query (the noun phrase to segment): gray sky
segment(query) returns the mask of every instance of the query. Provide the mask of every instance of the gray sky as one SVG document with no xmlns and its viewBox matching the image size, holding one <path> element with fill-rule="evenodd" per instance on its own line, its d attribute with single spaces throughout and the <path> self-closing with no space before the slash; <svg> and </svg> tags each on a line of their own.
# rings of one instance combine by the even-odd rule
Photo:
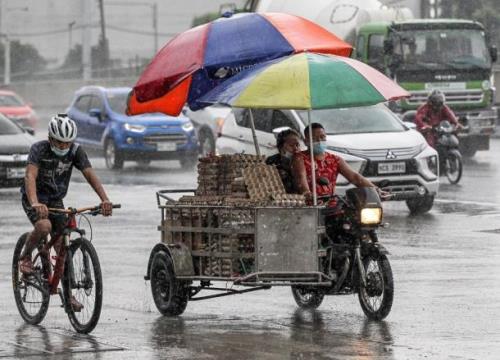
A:
<svg viewBox="0 0 500 360">
<path fill-rule="evenodd" d="M 147 57 L 153 54 L 154 44 L 151 3 L 156 2 L 158 7 L 159 48 L 171 38 L 168 34 L 176 33 L 188 29 L 194 16 L 210 11 L 218 11 L 220 4 L 229 2 L 225 0 L 104 0 L 105 8 L 106 22 L 109 27 L 107 35 L 109 41 L 112 58 L 119 58 L 125 61 L 136 56 Z M 34 45 L 45 58 L 52 61 L 51 66 L 60 65 L 68 51 L 70 44 L 81 43 L 82 33 L 80 27 L 82 23 L 82 0 L 0 0 L 2 13 L 0 20 L 2 32 L 12 34 L 11 38 Z M 98 4 L 98 0 L 86 0 L 91 2 L 92 10 L 92 22 L 95 27 L 92 31 L 92 44 L 96 45 L 100 34 Z M 144 4 L 139 6 L 122 5 L 124 3 L 139 3 Z M 243 4 L 245 0 L 232 0 L 239 5 Z M 75 22 L 69 32 L 71 22 Z M 119 1 L 120 5 L 111 5 Z"/>
</svg>

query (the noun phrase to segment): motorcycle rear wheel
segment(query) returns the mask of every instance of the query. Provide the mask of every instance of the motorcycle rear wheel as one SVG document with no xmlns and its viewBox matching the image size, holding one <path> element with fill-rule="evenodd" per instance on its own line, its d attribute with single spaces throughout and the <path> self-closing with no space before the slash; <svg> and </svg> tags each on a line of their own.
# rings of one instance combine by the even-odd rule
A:
<svg viewBox="0 0 500 360">
<path fill-rule="evenodd" d="M 381 255 L 377 258 L 367 257 L 362 261 L 365 268 L 367 283 L 365 288 L 360 281 L 358 296 L 361 307 L 366 316 L 373 320 L 382 320 L 388 315 L 392 307 L 394 292 L 393 276 L 391 267 L 388 259 L 385 255 Z"/>
</svg>

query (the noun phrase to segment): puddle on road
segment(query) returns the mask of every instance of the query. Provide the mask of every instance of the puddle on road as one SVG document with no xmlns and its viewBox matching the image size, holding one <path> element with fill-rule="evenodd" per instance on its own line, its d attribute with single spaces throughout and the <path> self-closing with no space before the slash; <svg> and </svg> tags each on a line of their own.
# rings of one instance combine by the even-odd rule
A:
<svg viewBox="0 0 500 360">
<path fill-rule="evenodd" d="M 15 334 L 15 338 L 11 340 L 3 339 L 0 343 L 0 358 L 19 358 L 29 356 L 42 356 L 65 355 L 89 353 L 95 353 L 126 350 L 125 348 L 105 343 L 100 341 L 93 336 L 67 333 L 62 333 L 46 329 L 40 326 L 29 326 L 25 325 L 20 327 Z"/>
<path fill-rule="evenodd" d="M 458 202 L 446 200 L 436 200 L 436 204 L 440 212 L 444 214 L 464 213 L 470 216 L 474 216 L 483 215 L 487 214 L 500 213 L 500 209 L 496 206 L 484 204 L 469 202 Z"/>
</svg>

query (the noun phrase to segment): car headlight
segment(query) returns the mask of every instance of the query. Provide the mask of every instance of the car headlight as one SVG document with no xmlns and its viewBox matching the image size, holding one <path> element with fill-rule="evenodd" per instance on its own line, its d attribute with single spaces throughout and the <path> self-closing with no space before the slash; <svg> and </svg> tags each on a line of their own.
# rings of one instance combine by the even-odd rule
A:
<svg viewBox="0 0 500 360">
<path fill-rule="evenodd" d="M 427 162 L 427 166 L 430 171 L 434 174 L 437 175 L 438 173 L 438 159 L 436 155 L 433 155 L 426 158 Z"/>
<path fill-rule="evenodd" d="M 187 122 L 182 125 L 182 129 L 187 132 L 189 132 L 193 130 L 194 128 L 193 124 L 191 122 Z"/>
<path fill-rule="evenodd" d="M 143 125 L 133 124 L 125 123 L 124 126 L 124 128 L 128 131 L 139 133 L 141 133 L 145 131 L 146 127 Z"/>
<path fill-rule="evenodd" d="M 364 225 L 376 225 L 381 223 L 382 219 L 382 209 L 380 208 L 364 208 L 362 209 L 361 210 L 361 224 Z"/>
</svg>

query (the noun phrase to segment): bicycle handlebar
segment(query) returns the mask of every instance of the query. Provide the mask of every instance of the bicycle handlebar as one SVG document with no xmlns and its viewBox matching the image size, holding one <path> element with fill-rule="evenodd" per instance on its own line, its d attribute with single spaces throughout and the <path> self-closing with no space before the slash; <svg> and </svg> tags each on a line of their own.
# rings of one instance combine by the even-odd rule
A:
<svg viewBox="0 0 500 360">
<path fill-rule="evenodd" d="M 87 207 L 76 209 L 78 208 L 71 208 L 71 207 L 66 209 L 54 208 L 48 208 L 48 211 L 54 213 L 75 214 L 83 213 L 84 212 L 98 213 L 101 211 L 101 207 L 102 206 L 99 205 L 95 206 Z M 112 207 L 114 209 L 121 208 L 121 204 L 113 204 Z"/>
</svg>

